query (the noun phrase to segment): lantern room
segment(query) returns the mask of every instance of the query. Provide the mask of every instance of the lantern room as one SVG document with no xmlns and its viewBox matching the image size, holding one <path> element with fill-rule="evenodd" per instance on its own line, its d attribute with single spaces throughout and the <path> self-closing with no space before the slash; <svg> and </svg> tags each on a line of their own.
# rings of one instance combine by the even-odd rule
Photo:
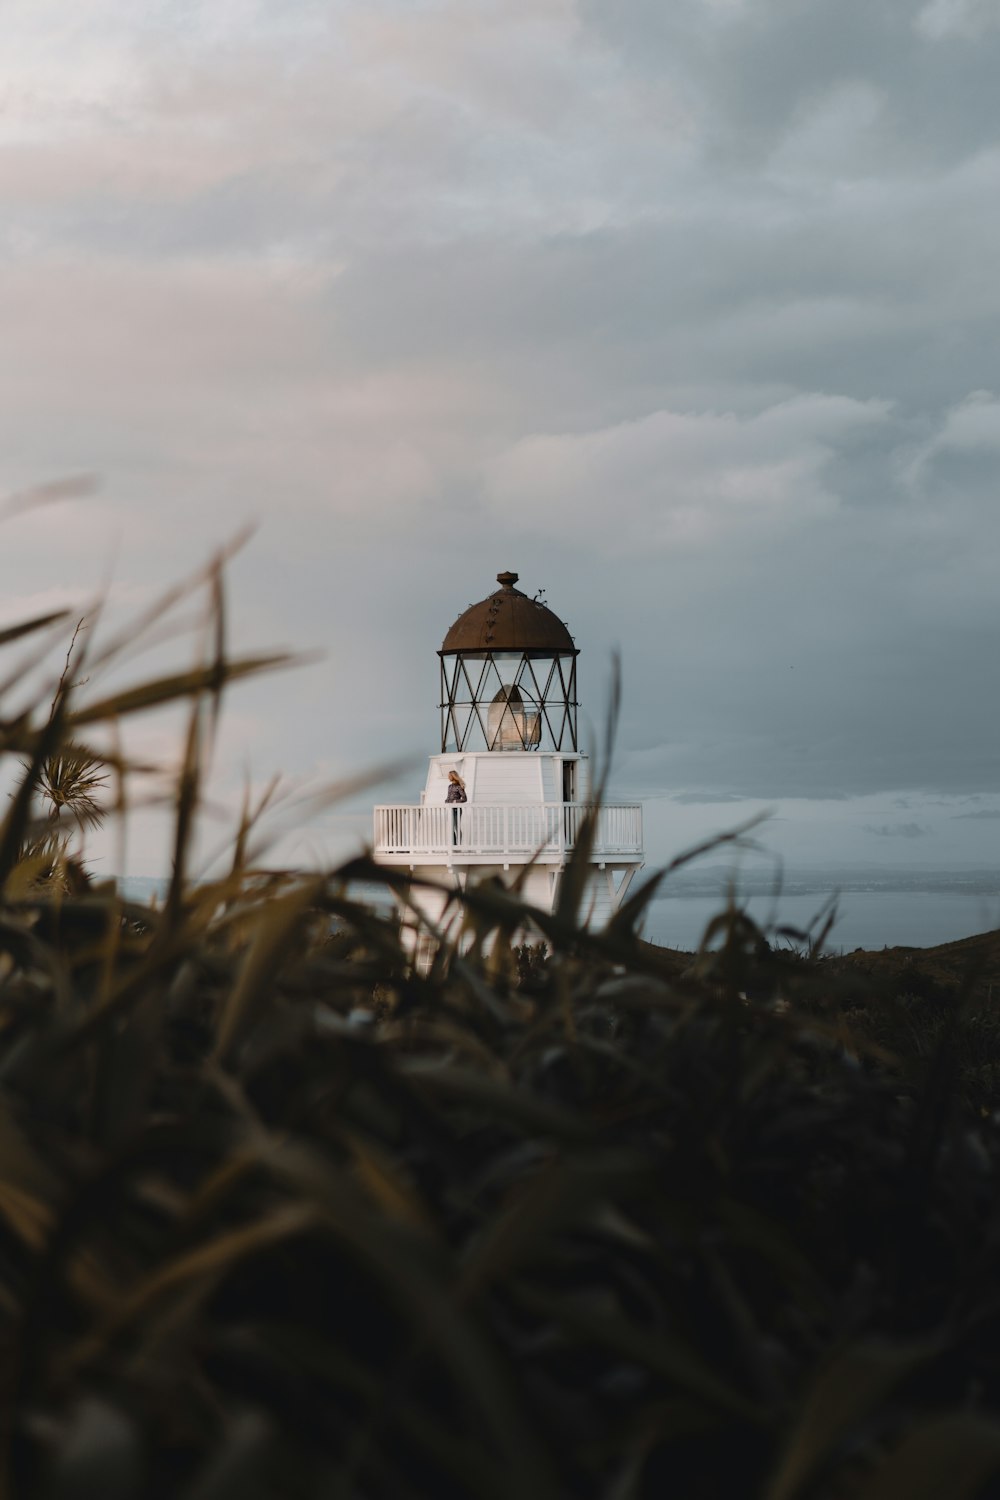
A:
<svg viewBox="0 0 1000 1500">
<path fill-rule="evenodd" d="M 441 647 L 441 753 L 524 751 L 577 751 L 576 648 L 566 625 L 539 599 L 529 597 L 515 587 L 519 574 L 504 571 L 496 576 L 501 588 L 479 603 L 469 607 L 450 628 Z"/>
</svg>

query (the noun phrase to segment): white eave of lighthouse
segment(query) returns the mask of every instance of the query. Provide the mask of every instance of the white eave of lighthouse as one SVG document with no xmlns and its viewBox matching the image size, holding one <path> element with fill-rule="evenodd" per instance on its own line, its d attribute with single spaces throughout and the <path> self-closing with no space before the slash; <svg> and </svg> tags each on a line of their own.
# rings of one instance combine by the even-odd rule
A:
<svg viewBox="0 0 1000 1500">
<path fill-rule="evenodd" d="M 422 802 L 429 805 L 445 802 L 450 770 L 456 770 L 463 780 L 469 803 L 510 803 L 563 801 L 564 792 L 564 767 L 571 766 L 575 774 L 574 801 L 589 795 L 588 760 L 575 752 L 519 751 L 495 752 L 472 751 L 431 755 Z"/>
<path fill-rule="evenodd" d="M 431 755 L 425 789 L 419 804 L 383 806 L 375 809 L 375 855 L 381 862 L 423 869 L 534 864 L 562 867 L 576 845 L 584 821 L 593 811 L 589 800 L 588 760 L 577 753 L 537 752 L 474 752 Z M 604 803 L 597 812 L 589 860 L 596 866 L 639 869 L 644 862 L 641 805 Z M 454 769 L 466 783 L 467 803 L 456 806 L 445 802 L 449 774 Z M 567 778 L 573 781 L 572 797 L 564 796 Z"/>
</svg>

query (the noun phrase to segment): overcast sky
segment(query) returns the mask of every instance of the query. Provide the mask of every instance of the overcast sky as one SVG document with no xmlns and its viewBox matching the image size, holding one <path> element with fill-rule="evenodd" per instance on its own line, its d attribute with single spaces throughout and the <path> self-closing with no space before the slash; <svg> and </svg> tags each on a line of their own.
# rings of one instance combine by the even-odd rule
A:
<svg viewBox="0 0 1000 1500">
<path fill-rule="evenodd" d="M 511 567 L 568 622 L 580 648 L 584 707 L 601 723 L 611 649 L 621 649 L 626 687 L 615 791 L 645 800 L 652 862 L 764 806 L 775 809 L 769 846 L 814 864 L 994 865 L 1000 829 L 997 578 L 1000 565 L 1000 2 L 992 0 L 572 0 L 6 0 L 0 135 L 0 491 L 94 473 L 97 493 L 6 521 L 0 536 L 3 618 L 88 595 L 110 577 L 116 608 L 134 608 L 253 518 L 259 530 L 231 571 L 235 635 L 239 645 L 319 647 L 324 659 L 275 683 L 234 692 L 219 755 L 220 795 L 245 773 L 317 778 L 411 755 L 413 771 L 380 796 L 414 801 L 437 733 L 437 646 L 455 615 Z M 360 813 L 325 816 L 298 846 L 329 853 L 367 824 Z M 140 832 L 129 857 L 134 873 L 157 872 L 157 840 Z"/>
</svg>

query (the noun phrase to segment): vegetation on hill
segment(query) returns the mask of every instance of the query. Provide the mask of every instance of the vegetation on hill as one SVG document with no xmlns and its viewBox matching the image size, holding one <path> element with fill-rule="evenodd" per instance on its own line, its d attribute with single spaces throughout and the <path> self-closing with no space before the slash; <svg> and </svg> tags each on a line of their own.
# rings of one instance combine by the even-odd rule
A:
<svg viewBox="0 0 1000 1500">
<path fill-rule="evenodd" d="M 383 881 L 406 903 L 406 880 L 361 858 L 327 875 L 262 868 L 249 811 L 235 833 L 230 867 L 211 883 L 186 876 L 207 750 L 225 685 L 266 663 L 227 657 L 217 568 L 211 650 L 200 667 L 105 696 L 73 685 L 101 660 L 75 661 L 34 713 L 0 707 L 4 750 L 22 763 L 0 838 L 0 1494 L 49 1500 L 447 1499 L 506 1500 L 831 1500 L 1000 1494 L 999 1128 L 992 990 L 997 939 L 924 957 L 857 955 L 835 962 L 773 945 L 737 910 L 719 914 L 716 947 L 690 959 L 645 945 L 636 934 L 656 883 L 649 882 L 601 934 L 580 927 L 586 842 L 568 873 L 558 911 L 546 915 L 492 884 L 455 895 L 462 935 L 442 943 L 428 974 L 410 971 L 396 926 L 350 898 L 358 879 Z M 189 703 L 189 730 L 175 797 L 174 875 L 162 906 L 132 904 L 89 882 L 74 849 L 72 796 L 53 820 L 51 788 L 60 763 L 120 784 L 130 771 L 98 729 L 165 701 Z M 59 626 L 50 618 L 4 632 L 4 645 Z M 513 944 L 529 922 L 546 952 Z"/>
</svg>

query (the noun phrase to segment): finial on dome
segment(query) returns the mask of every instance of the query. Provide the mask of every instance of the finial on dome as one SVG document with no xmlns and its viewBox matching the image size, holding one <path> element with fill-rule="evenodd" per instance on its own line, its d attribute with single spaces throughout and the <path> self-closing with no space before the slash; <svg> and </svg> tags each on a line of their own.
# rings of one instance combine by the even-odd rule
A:
<svg viewBox="0 0 1000 1500">
<path fill-rule="evenodd" d="M 497 580 L 504 588 L 513 589 L 514 585 L 518 582 L 519 576 L 516 572 L 506 571 L 497 574 Z"/>
</svg>

